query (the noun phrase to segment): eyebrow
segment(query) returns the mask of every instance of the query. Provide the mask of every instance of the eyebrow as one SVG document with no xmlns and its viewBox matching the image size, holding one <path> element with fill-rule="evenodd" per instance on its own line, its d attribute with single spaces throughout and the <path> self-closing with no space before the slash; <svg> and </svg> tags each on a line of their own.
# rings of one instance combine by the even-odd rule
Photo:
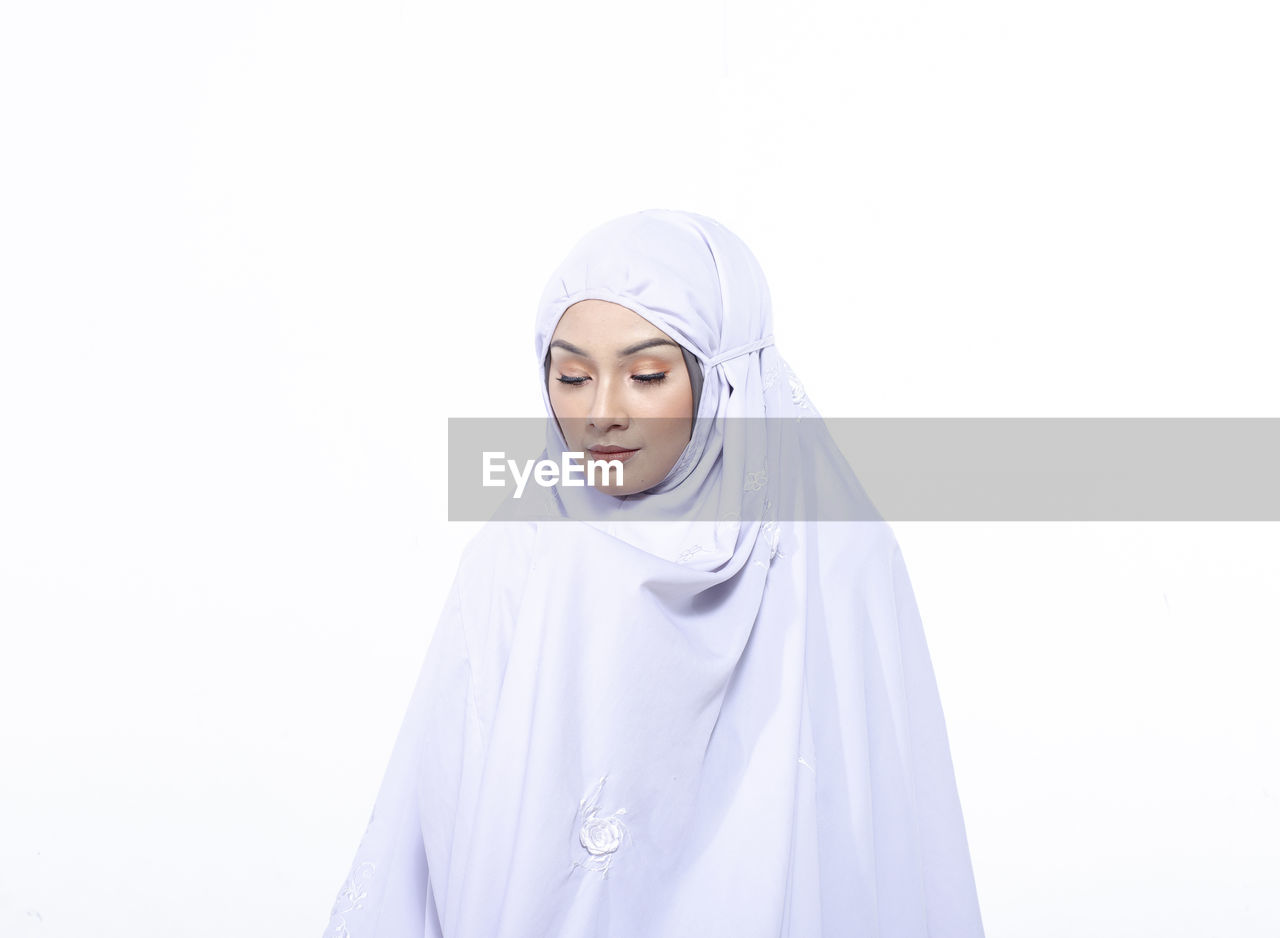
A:
<svg viewBox="0 0 1280 938">
<path fill-rule="evenodd" d="M 619 350 L 618 357 L 623 358 L 652 347 L 665 346 L 680 347 L 677 343 L 669 339 L 655 337 L 631 345 Z M 583 350 L 562 339 L 555 339 L 549 347 L 559 347 L 573 354 L 589 359 L 593 357 Z"/>
</svg>

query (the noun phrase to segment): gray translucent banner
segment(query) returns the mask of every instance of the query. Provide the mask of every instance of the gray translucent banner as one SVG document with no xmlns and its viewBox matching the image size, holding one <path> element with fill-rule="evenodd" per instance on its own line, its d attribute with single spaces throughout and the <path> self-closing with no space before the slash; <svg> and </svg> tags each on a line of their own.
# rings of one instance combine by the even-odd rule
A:
<svg viewBox="0 0 1280 938">
<path fill-rule="evenodd" d="M 766 478 L 772 498 L 742 500 L 743 519 L 757 514 L 779 520 L 1000 521 L 1280 521 L 1280 418 L 764 418 L 716 423 L 718 443 L 732 458 L 723 484 L 760 488 Z M 448 519 L 456 521 L 489 520 L 502 507 L 505 514 L 532 495 L 551 496 L 564 479 L 548 481 L 552 467 L 527 473 L 521 498 L 515 498 L 521 470 L 546 458 L 548 422 L 541 418 L 450 418 L 449 427 Z M 636 422 L 606 437 L 611 442 L 645 441 L 670 428 Z M 643 495 L 629 498 L 627 520 L 670 520 L 670 514 L 645 516 Z M 735 472 L 740 462 L 751 472 Z"/>
</svg>

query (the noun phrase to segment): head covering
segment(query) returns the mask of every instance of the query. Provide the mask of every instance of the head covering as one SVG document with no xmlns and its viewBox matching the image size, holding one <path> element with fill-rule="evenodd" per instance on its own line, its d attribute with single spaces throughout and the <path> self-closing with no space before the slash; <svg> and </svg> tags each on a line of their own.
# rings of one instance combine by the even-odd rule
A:
<svg viewBox="0 0 1280 938">
<path fill-rule="evenodd" d="M 703 379 L 692 438 L 664 480 L 645 492 L 619 498 L 590 487 L 553 487 L 534 505 L 510 506 L 468 545 L 429 649 L 358 854 L 332 912 L 327 936 L 399 938 L 422 935 L 488 938 L 716 935 L 753 938 L 982 936 L 982 926 L 941 706 L 917 608 L 898 544 L 885 522 L 796 521 L 803 500 L 866 498 L 829 436 L 813 435 L 803 459 L 782 459 L 788 429 L 803 417 L 822 427 L 816 408 L 773 343 L 771 299 L 760 266 L 742 241 L 713 219 L 689 212 L 649 210 L 614 219 L 586 234 L 554 272 L 540 299 L 535 328 L 536 370 L 548 412 L 546 456 L 556 460 L 567 445 L 552 415 L 543 369 L 550 338 L 565 308 L 584 298 L 604 299 L 629 307 L 696 357 Z"/>
</svg>

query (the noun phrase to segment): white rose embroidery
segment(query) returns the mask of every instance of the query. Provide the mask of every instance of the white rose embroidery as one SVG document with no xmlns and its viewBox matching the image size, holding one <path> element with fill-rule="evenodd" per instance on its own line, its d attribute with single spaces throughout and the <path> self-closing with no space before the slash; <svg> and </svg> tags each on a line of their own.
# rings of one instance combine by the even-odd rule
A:
<svg viewBox="0 0 1280 938">
<path fill-rule="evenodd" d="M 580 842 L 593 855 L 601 855 L 614 852 L 621 844 L 623 830 L 620 820 L 616 817 L 601 818 L 592 816 L 584 822 L 580 831 Z"/>
<path fill-rule="evenodd" d="M 619 848 L 628 834 L 620 816 L 626 813 L 624 808 L 605 816 L 597 814 L 601 790 L 607 776 L 603 776 L 580 802 L 578 816 L 578 841 L 587 854 L 574 860 L 574 866 L 600 872 L 605 876 Z"/>
</svg>

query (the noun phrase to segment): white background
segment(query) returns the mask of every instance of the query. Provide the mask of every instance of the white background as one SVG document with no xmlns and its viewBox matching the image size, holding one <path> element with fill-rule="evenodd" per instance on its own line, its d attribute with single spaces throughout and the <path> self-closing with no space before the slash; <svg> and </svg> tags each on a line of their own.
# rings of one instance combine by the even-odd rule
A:
<svg viewBox="0 0 1280 938">
<path fill-rule="evenodd" d="M 0 629 L 0 931 L 9 936 L 319 936 L 354 852 L 470 524 L 447 524 L 442 455 L 447 417 L 541 415 L 531 323 L 544 280 L 580 234 L 611 217 L 651 206 L 713 215 L 747 240 L 770 277 L 779 349 L 827 416 L 1280 416 L 1275 366 L 1280 244 L 1280 14 L 1267 2 L 712 2 L 260 2 L 7 4 L 0 16 Z M 1272 936 L 1280 932 L 1279 525 L 1154 524 L 898 524 L 941 688 L 988 936 Z"/>
</svg>

